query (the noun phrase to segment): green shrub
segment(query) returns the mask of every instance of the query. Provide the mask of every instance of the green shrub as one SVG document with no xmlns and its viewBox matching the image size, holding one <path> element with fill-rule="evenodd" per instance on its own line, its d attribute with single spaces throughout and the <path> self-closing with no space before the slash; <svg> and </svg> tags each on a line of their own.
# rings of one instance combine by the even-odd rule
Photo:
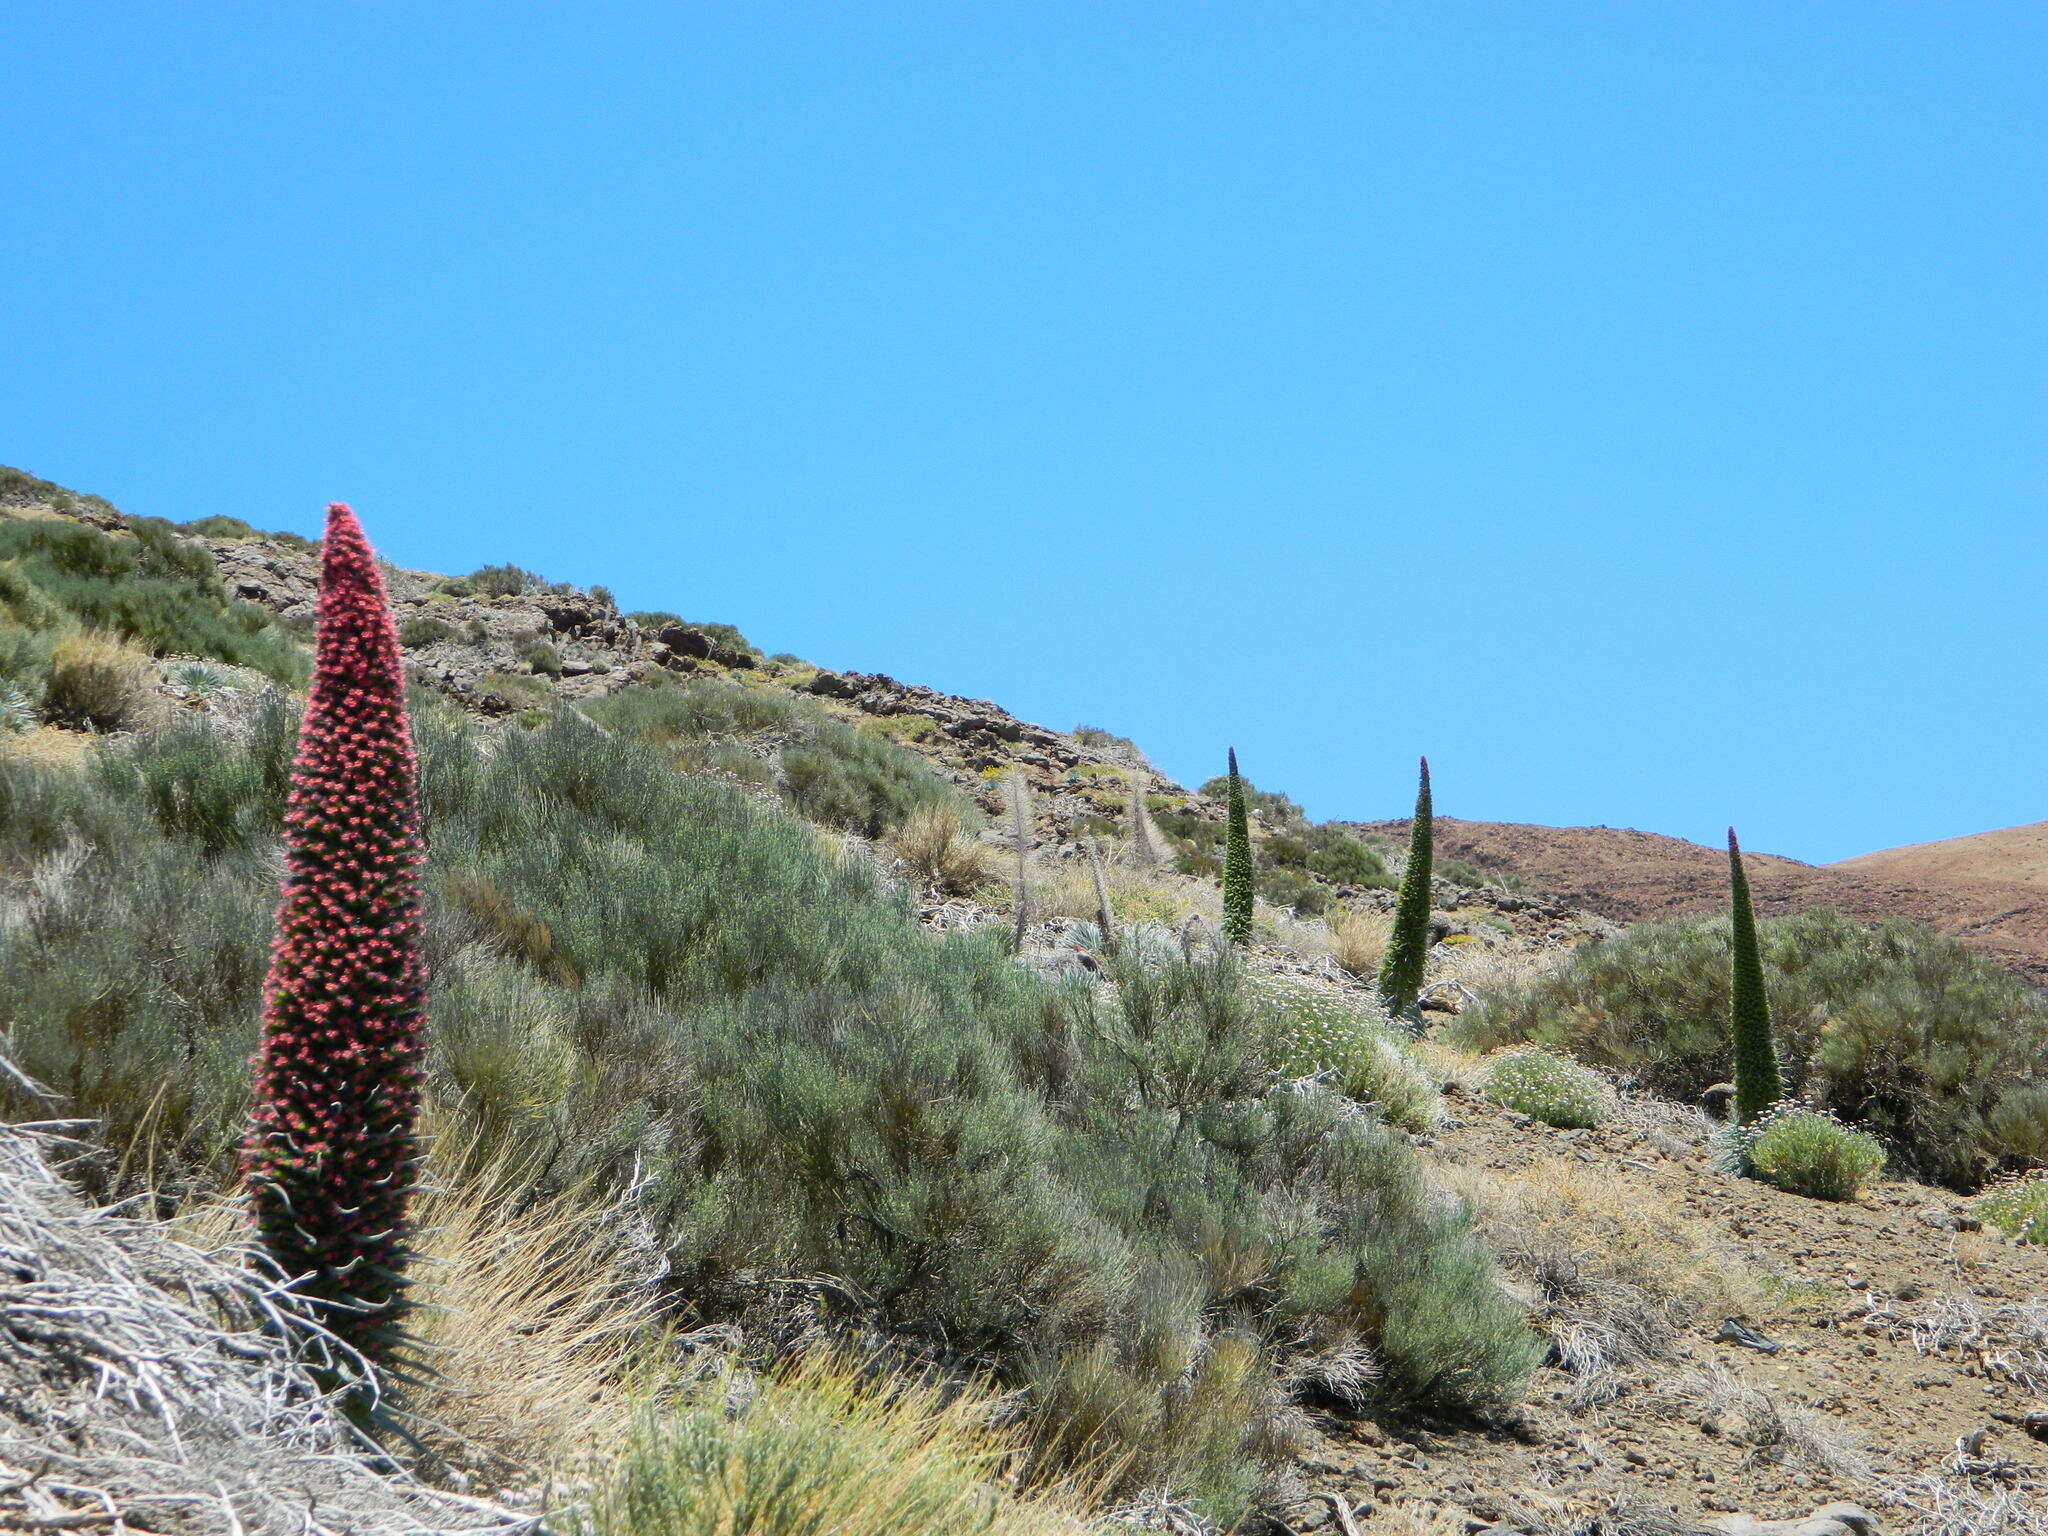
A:
<svg viewBox="0 0 2048 1536">
<path fill-rule="evenodd" d="M 562 659 L 556 647 L 545 639 L 535 638 L 524 643 L 519 649 L 518 656 L 535 674 L 558 678 L 562 673 Z"/>
<path fill-rule="evenodd" d="M 1129 738 L 1117 735 L 1102 728 L 1086 725 L 1075 726 L 1071 734 L 1075 740 L 1084 745 L 1099 749 L 1118 749 L 1135 752 L 1135 743 Z"/>
<path fill-rule="evenodd" d="M 1570 1059 L 1547 1051 L 1523 1048 L 1505 1051 L 1490 1059 L 1483 1081 L 1483 1092 L 1492 1102 L 1557 1128 L 1582 1128 L 1595 1126 L 1611 1112 L 1614 1100 L 1611 1088 L 1599 1074 Z"/>
<path fill-rule="evenodd" d="M 1423 1132 L 1442 1118 L 1441 1089 L 1417 1058 L 1409 1040 L 1379 1011 L 1343 997 L 1275 980 L 1263 980 L 1253 985 L 1255 1001 L 1270 1023 L 1275 1041 L 1274 1065 L 1287 1078 L 1328 1073 L 1332 1087 L 1349 1098 L 1370 1105 L 1381 1117 L 1410 1131 Z"/>
<path fill-rule="evenodd" d="M 1282 828 L 1304 820 L 1301 807 L 1283 793 L 1260 790 L 1247 779 L 1240 778 L 1248 810 L 1257 813 L 1268 827 Z M 1229 776 L 1227 772 L 1202 783 L 1198 792 L 1214 800 L 1226 800 L 1229 789 Z"/>
<path fill-rule="evenodd" d="M 0 499 L 41 501 L 66 509 L 75 504 L 75 497 L 62 487 L 16 468 L 0 465 Z"/>
<path fill-rule="evenodd" d="M 1526 892 L 1528 888 L 1526 881 L 1511 872 L 1491 870 L 1469 861 L 1452 859 L 1441 862 L 1434 871 L 1438 877 L 1454 885 L 1483 889 L 1488 888 L 1511 892 Z"/>
<path fill-rule="evenodd" d="M 478 680 L 479 704 L 492 713 L 515 713 L 540 707 L 548 699 L 548 685 L 540 676 L 492 670 Z"/>
<path fill-rule="evenodd" d="M 2037 1174 L 2025 1178 L 2009 1180 L 1997 1186 L 1974 1204 L 1972 1212 L 1984 1224 L 2002 1233 L 2016 1243 L 2026 1245 L 2048 1245 L 2048 1176 Z"/>
<path fill-rule="evenodd" d="M 1292 909 L 1301 916 L 1314 917 L 1327 911 L 1335 899 L 1330 887 L 1293 869 L 1270 865 L 1258 865 L 1255 870 L 1257 893 L 1275 907 Z"/>
<path fill-rule="evenodd" d="M 693 622 L 687 626 L 703 632 L 716 644 L 726 649 L 736 651 L 757 658 L 761 653 L 740 630 L 731 624 L 711 622 Z"/>
<path fill-rule="evenodd" d="M 199 663 L 189 663 L 176 667 L 171 674 L 171 680 L 190 697 L 203 700 L 216 697 L 232 690 L 232 685 L 227 675 L 215 668 Z"/>
<path fill-rule="evenodd" d="M 1329 830 L 1319 838 L 1312 831 L 1310 838 L 1311 849 L 1306 862 L 1310 871 L 1336 883 L 1367 888 L 1391 888 L 1394 884 L 1382 849 L 1375 844 Z"/>
<path fill-rule="evenodd" d="M 761 653 L 736 626 L 725 623 L 688 621 L 671 612 L 660 610 L 640 610 L 623 615 L 645 631 L 652 632 L 676 625 L 701 632 L 722 648 L 743 653 L 758 659 Z"/>
<path fill-rule="evenodd" d="M 1900 920 L 1870 928 L 1818 911 L 1760 923 L 1760 938 L 1788 1091 L 1877 1135 L 1903 1167 L 1940 1182 L 1970 1188 L 1990 1169 L 2048 1159 L 2048 999 L 1962 945 Z M 1524 1041 L 1547 1046 L 1632 1079 L 1649 1093 L 1689 1101 L 1729 1077 L 1729 932 L 1725 919 L 1636 926 L 1619 938 L 1580 947 L 1564 964 L 1524 987 L 1493 992 L 1454 1026 L 1460 1043 L 1483 1049 Z"/>
<path fill-rule="evenodd" d="M 534 573 L 510 564 L 484 566 L 462 578 L 456 578 L 466 589 L 456 595 L 479 595 L 489 597 L 516 596 L 545 589 L 547 584 L 543 578 Z M 448 589 L 455 590 L 451 582 Z"/>
<path fill-rule="evenodd" d="M 175 525 L 180 531 L 191 535 L 226 540 L 244 540 L 263 537 L 258 530 L 242 519 L 216 514 Z"/>
<path fill-rule="evenodd" d="M 591 717 L 606 727 L 669 749 L 685 768 L 710 767 L 721 743 L 742 742 L 770 747 L 775 781 L 787 801 L 809 820 L 875 837 L 896 826 L 921 807 L 949 805 L 971 831 L 981 820 L 969 802 L 931 772 L 924 760 L 891 741 L 842 722 L 810 701 L 707 678 L 681 683 L 662 682 L 626 688 L 584 706 Z"/>
<path fill-rule="evenodd" d="M 1227 1511 L 1279 1451 L 1277 1365 L 1310 1382 L 1321 1360 L 1377 1359 L 1383 1399 L 1442 1413 L 1494 1404 L 1514 1394 L 1539 1349 L 1458 1207 L 1431 1196 L 1404 1141 L 1336 1093 L 1290 1087 L 1274 1068 L 1273 1026 L 1228 964 L 1120 962 L 1117 993 L 1046 982 L 1004 958 L 1000 936 L 926 934 L 907 898 L 863 859 L 841 858 L 799 820 L 722 779 L 674 771 L 681 710 L 734 718 L 739 700 L 629 699 L 604 734 L 568 714 L 531 733 L 490 731 L 426 708 L 416 721 L 426 815 L 432 1091 L 449 1125 L 485 1145 L 530 1150 L 549 1184 L 589 1177 L 635 1188 L 634 1209 L 695 1315 L 772 1336 L 808 1303 L 785 1277 L 832 1276 L 826 1302 L 853 1323 L 956 1358 L 983 1358 L 1044 1408 L 1047 1447 L 1085 1459 L 1127 1457 L 1131 1487 L 1162 1468 Z M 0 760 L 0 862 L 23 869 L 77 844 L 60 882 L 0 932 L 0 1012 L 9 1059 L 64 1092 L 142 1166 L 204 1179 L 240 1127 L 275 890 L 271 861 L 290 746 L 288 725 L 250 740 L 194 727 L 119 744 L 91 773 Z M 1121 1405 L 1111 1423 L 1084 1420 L 1107 1393 Z M 103 1165 L 99 1192 L 127 1192 Z"/>
<path fill-rule="evenodd" d="M 1738 1130 L 1743 1163 L 1750 1174 L 1787 1192 L 1830 1201 L 1853 1201 L 1865 1184 L 1881 1173 L 1887 1161 L 1883 1146 L 1874 1137 L 1848 1127 L 1826 1112 L 1792 1102 L 1779 1104 Z"/>
<path fill-rule="evenodd" d="M 27 628 L 47 631 L 59 627 L 95 628 L 123 637 L 155 655 L 195 655 L 251 668 L 291 687 L 304 681 L 307 663 L 301 650 L 260 605 L 230 599 L 218 581 L 211 555 L 202 544 L 180 536 L 169 524 L 152 519 L 130 519 L 126 531 L 111 534 L 83 524 L 45 519 L 0 518 L 0 595 L 11 619 Z"/>
<path fill-rule="evenodd" d="M 398 628 L 399 643 L 406 648 L 415 648 L 457 638 L 460 632 L 455 626 L 435 617 L 424 615 L 417 615 L 405 618 Z"/>
</svg>

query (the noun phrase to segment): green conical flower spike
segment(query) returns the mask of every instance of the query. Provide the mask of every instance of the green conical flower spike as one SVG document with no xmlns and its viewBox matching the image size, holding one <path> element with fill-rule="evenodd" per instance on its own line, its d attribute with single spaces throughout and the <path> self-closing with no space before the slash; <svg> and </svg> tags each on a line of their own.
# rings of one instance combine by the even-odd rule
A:
<svg viewBox="0 0 2048 1536">
<path fill-rule="evenodd" d="M 1743 1125 L 1757 1118 L 1783 1097 L 1783 1083 L 1773 1040 L 1772 1023 L 1751 894 L 1735 830 L 1730 827 L 1728 836 L 1731 894 L 1731 999 L 1730 1006 L 1735 1122 Z"/>
<path fill-rule="evenodd" d="M 1240 947 L 1251 942 L 1254 906 L 1255 880 L 1244 790 L 1233 747 L 1228 755 L 1227 825 L 1222 880 L 1223 927 L 1226 937 Z"/>
<path fill-rule="evenodd" d="M 1426 757 L 1420 760 L 1419 787 L 1412 821 L 1409 853 L 1397 900 L 1392 933 L 1378 977 L 1378 992 L 1390 1015 L 1416 1020 L 1416 1004 L 1423 984 L 1429 939 L 1433 850 L 1433 831 L 1429 769 Z"/>
</svg>

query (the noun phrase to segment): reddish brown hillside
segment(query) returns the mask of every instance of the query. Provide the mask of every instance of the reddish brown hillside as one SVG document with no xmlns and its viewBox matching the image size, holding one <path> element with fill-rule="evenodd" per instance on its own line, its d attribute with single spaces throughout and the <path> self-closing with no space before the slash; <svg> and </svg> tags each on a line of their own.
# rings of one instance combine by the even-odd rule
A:
<svg viewBox="0 0 2048 1536">
<path fill-rule="evenodd" d="M 1545 896 L 1625 922 L 1718 912 L 1726 903 L 1726 863 L 1723 851 L 1658 834 L 1602 827 L 1566 828 L 1439 819 L 1436 823 L 1438 854 L 1493 870 L 1514 872 Z M 1851 865 L 1819 867 L 1769 855 L 1749 854 L 1748 863 L 1759 911 L 1771 916 L 1823 905 L 1868 922 L 1902 916 L 1961 939 L 2039 984 L 2048 985 L 2048 887 L 1988 879 L 1913 875 Z M 1405 841 L 1407 822 L 1367 823 L 1368 830 Z"/>
<path fill-rule="evenodd" d="M 1915 881 L 1964 879 L 1989 880 L 2048 887 L 2048 822 L 2038 822 L 1951 839 L 1887 849 L 1844 860 L 1830 868 Z"/>
</svg>

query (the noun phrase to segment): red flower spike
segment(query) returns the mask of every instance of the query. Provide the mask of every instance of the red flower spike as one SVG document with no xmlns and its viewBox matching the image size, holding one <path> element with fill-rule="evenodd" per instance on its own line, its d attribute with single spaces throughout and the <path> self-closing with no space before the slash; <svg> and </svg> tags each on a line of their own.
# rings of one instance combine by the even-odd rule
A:
<svg viewBox="0 0 2048 1536">
<path fill-rule="evenodd" d="M 389 1359 L 399 1340 L 409 1246 L 406 1209 L 420 1150 L 415 1131 L 425 1048 L 419 869 L 423 856 L 416 765 L 406 714 L 403 670 L 396 630 L 374 556 L 351 509 L 337 502 L 328 508 L 313 670 L 284 819 L 286 860 L 243 1165 L 260 1242 L 303 1293 L 326 1304 L 326 1325 L 371 1359 Z"/>
</svg>

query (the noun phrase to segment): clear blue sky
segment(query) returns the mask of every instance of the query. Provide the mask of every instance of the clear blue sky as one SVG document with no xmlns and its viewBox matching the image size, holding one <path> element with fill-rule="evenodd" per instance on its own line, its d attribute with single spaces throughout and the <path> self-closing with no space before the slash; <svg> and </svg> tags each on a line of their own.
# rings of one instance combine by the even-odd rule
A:
<svg viewBox="0 0 2048 1536">
<path fill-rule="evenodd" d="M 993 698 L 1031 719 L 1130 733 L 1172 774 L 1199 781 L 1235 742 L 1251 775 L 1327 817 L 1399 815 L 1427 750 L 1444 814 L 1719 835 L 1811 860 L 2048 817 L 2048 517 L 2043 507 L 2048 7 L 2032 4 L 1554 4 L 104 5 L 70 2 L 0 12 L 10 97 L 0 141 L 0 460 L 173 520 L 218 512 L 310 532 L 326 499 L 350 498 L 391 559 L 448 571 L 504 560 L 744 630 L 766 648 Z"/>
</svg>

